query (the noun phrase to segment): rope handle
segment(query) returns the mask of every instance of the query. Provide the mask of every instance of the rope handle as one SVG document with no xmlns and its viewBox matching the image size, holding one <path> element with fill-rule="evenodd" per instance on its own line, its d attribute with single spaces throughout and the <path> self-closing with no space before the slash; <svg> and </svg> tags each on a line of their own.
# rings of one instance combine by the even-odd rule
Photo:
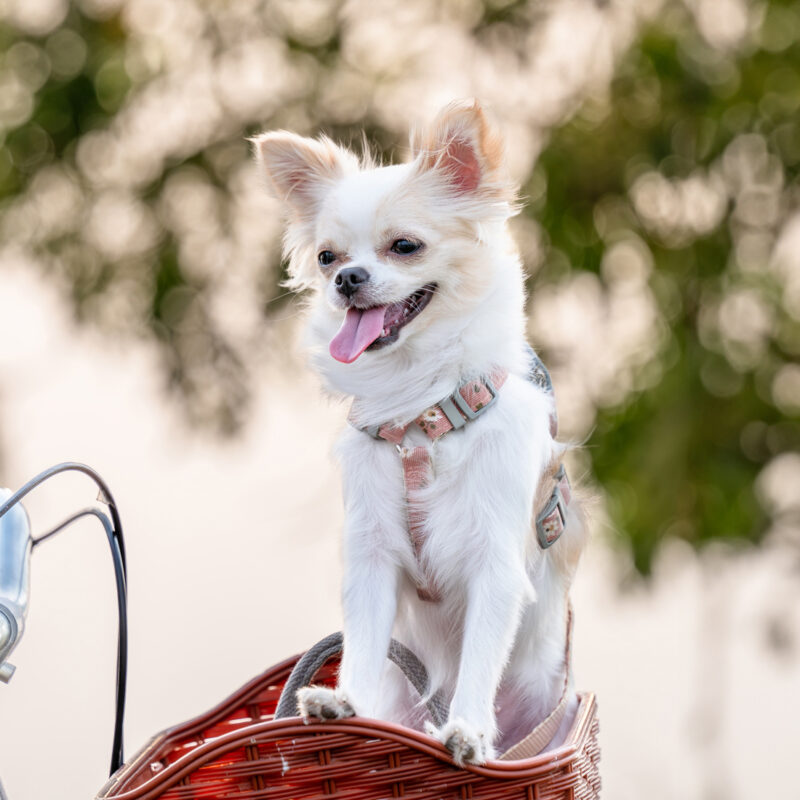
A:
<svg viewBox="0 0 800 800">
<path fill-rule="evenodd" d="M 303 654 L 294 667 L 284 687 L 276 708 L 275 719 L 298 716 L 297 691 L 310 684 L 321 667 L 331 658 L 341 653 L 343 648 L 343 634 L 338 631 L 325 637 Z M 387 656 L 402 672 L 423 700 L 427 696 L 429 681 L 427 671 L 421 661 L 411 650 L 401 643 L 392 638 Z M 440 728 L 447 720 L 447 705 L 441 693 L 437 692 L 424 702 L 435 725 Z"/>
</svg>

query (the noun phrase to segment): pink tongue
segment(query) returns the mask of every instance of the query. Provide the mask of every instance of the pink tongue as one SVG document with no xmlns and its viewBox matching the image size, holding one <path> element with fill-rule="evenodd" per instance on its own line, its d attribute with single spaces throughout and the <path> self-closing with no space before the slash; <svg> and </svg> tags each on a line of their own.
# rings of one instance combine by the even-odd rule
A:
<svg viewBox="0 0 800 800">
<path fill-rule="evenodd" d="M 385 306 L 380 306 L 365 310 L 353 308 L 348 309 L 342 326 L 331 342 L 329 347 L 331 355 L 337 360 L 344 363 L 350 363 L 356 360 L 382 333 L 384 324 Z"/>
</svg>

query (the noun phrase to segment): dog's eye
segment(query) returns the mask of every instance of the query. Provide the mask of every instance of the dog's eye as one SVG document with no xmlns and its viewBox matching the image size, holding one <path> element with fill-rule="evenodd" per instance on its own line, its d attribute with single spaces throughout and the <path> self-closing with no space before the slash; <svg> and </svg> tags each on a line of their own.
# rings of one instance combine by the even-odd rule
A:
<svg viewBox="0 0 800 800">
<path fill-rule="evenodd" d="M 390 249 L 394 253 L 402 255 L 409 255 L 419 250 L 422 244 L 406 239 L 399 239 L 394 241 Z"/>
<path fill-rule="evenodd" d="M 322 250 L 318 255 L 318 263 L 323 267 L 331 265 L 336 259 L 336 254 L 329 250 Z"/>
</svg>

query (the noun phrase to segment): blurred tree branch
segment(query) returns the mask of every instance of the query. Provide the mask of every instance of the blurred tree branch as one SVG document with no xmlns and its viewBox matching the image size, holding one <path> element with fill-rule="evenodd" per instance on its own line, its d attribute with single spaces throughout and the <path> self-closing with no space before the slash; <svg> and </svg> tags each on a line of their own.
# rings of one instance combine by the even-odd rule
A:
<svg viewBox="0 0 800 800">
<path fill-rule="evenodd" d="M 230 435 L 246 425 L 265 322 L 286 313 L 279 248 L 280 222 L 253 169 L 245 136 L 261 129 L 284 127 L 310 134 L 323 131 L 358 148 L 361 132 L 383 158 L 402 158 L 407 126 L 465 82 L 495 107 L 511 133 L 510 153 L 528 204 L 515 226 L 531 271 L 531 337 L 553 368 L 567 434 L 580 439 L 593 430 L 587 464 L 606 493 L 613 525 L 639 574 L 647 575 L 663 538 L 681 537 L 698 549 L 715 540 L 761 543 L 770 530 L 796 537 L 800 395 L 800 217 L 797 212 L 800 153 L 800 3 L 753 4 L 742 0 L 667 0 L 644 14 L 635 4 L 514 0 L 432 4 L 428 2 L 343 4 L 335 0 L 203 3 L 192 0 L 92 0 L 52 5 L 10 2 L 0 20 L 0 268 L 9 253 L 37 266 L 62 287 L 78 319 L 113 336 L 147 338 L 161 355 L 166 383 L 182 397 L 191 423 Z"/>
</svg>

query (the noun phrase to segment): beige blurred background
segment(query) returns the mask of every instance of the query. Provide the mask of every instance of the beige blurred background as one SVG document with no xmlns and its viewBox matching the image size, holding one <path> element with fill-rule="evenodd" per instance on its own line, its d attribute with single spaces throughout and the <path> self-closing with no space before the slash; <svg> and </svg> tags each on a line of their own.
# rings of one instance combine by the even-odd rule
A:
<svg viewBox="0 0 800 800">
<path fill-rule="evenodd" d="M 574 589 L 576 682 L 599 696 L 604 798 L 799 798 L 793 770 L 800 738 L 800 672 L 797 667 L 800 474 L 797 422 L 800 405 L 800 297 L 798 188 L 800 76 L 798 4 L 734 0 L 495 2 L 283 2 L 175 0 L 1 0 L 0 19 L 0 484 L 15 488 L 44 467 L 63 460 L 85 461 L 104 475 L 120 505 L 129 554 L 130 671 L 126 739 L 128 756 L 156 732 L 211 707 L 259 671 L 340 627 L 339 480 L 330 452 L 347 406 L 324 398 L 298 347 L 303 302 L 280 289 L 279 210 L 265 197 L 244 137 L 265 127 L 329 133 L 357 146 L 361 127 L 379 151 L 402 159 L 406 131 L 453 97 L 477 95 L 490 103 L 508 138 L 510 163 L 528 206 L 513 224 L 531 277 L 530 336 L 552 368 L 564 436 L 588 443 L 571 465 L 598 493 L 593 539 Z M 116 616 L 112 574 L 103 533 L 87 521 L 34 553 L 28 629 L 13 658 L 18 674 L 0 690 L 0 778 L 10 800 L 89 798 L 105 782 L 112 727 Z M 64 476 L 32 496 L 27 506 L 38 532 L 94 498 L 88 480 Z M 687 451 L 672 459 L 671 443 L 687 440 Z"/>
<path fill-rule="evenodd" d="M 328 453 L 345 410 L 323 401 L 309 373 L 286 373 L 265 364 L 260 381 L 258 411 L 244 442 L 212 445 L 185 432 L 180 408 L 165 402 L 148 348 L 117 349 L 69 324 L 56 293 L 23 271 L 6 279 L 0 316 L 3 373 L 7 381 L 3 412 L 8 421 L 6 483 L 15 487 L 43 467 L 69 457 L 97 466 L 109 482 L 121 508 L 130 561 L 130 673 L 126 738 L 128 755 L 159 730 L 209 708 L 261 670 L 340 628 L 338 534 L 342 517 L 337 476 Z M 690 552 L 676 545 L 661 557 L 652 587 L 620 593 L 615 559 L 603 544 L 601 532 L 589 550 L 575 587 L 575 668 L 578 685 L 599 694 L 605 798 L 797 797 L 792 775 L 798 741 L 800 677 L 795 663 L 773 658 L 763 649 L 759 608 L 787 589 L 782 564 L 769 554 L 699 565 Z M 103 533 L 88 521 L 34 553 L 28 630 L 14 657 L 18 672 L 0 694 L 0 775 L 10 800 L 91 797 L 104 781 L 111 741 L 116 613 L 113 580 Z M 86 479 L 65 477 L 33 497 L 28 506 L 37 531 L 91 501 L 95 491 Z"/>
</svg>

